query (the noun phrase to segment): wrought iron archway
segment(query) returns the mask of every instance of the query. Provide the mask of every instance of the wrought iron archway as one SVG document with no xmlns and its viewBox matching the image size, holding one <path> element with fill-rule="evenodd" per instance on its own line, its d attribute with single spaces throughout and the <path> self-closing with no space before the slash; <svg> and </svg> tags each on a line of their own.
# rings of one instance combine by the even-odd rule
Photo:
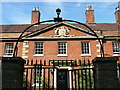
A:
<svg viewBox="0 0 120 90">
<path fill-rule="evenodd" d="M 49 20 L 43 21 L 33 24 L 32 24 L 29 26 L 24 30 L 23 31 L 18 38 L 18 39 L 15 46 L 13 54 L 13 57 L 17 56 L 18 48 L 18 44 L 20 40 L 24 37 L 26 36 L 22 36 L 27 30 L 36 25 L 38 25 L 42 23 L 51 22 L 63 22 L 61 21 L 69 22 L 73 22 L 84 26 L 90 30 L 94 35 L 97 39 L 100 45 L 100 51 L 101 57 L 104 57 L 104 53 L 103 44 L 103 39 L 100 39 L 98 35 L 97 35 L 95 31 L 94 33 L 94 30 L 87 25 L 83 23 L 77 21 L 71 20 L 61 20 L 63 19 L 59 17 L 61 11 L 58 7 L 58 9 L 56 9 L 57 14 L 57 18 L 52 19 L 54 20 Z M 102 41 L 101 42 L 101 40 L 102 40 Z"/>
</svg>

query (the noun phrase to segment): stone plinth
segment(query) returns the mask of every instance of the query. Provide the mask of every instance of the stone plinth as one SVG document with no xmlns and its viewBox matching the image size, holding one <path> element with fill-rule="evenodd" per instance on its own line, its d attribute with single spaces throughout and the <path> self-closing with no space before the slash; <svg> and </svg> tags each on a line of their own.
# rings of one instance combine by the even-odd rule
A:
<svg viewBox="0 0 120 90">
<path fill-rule="evenodd" d="M 118 61 L 117 57 L 98 57 L 93 60 L 93 61 L 95 73 L 95 86 L 97 90 L 107 89 L 111 90 L 115 90 L 119 89 L 119 85 L 117 75 L 117 59 Z"/>
<path fill-rule="evenodd" d="M 24 64 L 24 60 L 22 58 L 18 57 L 1 57 L 0 59 L 2 66 L 2 90 L 21 90 L 22 86 L 23 74 Z"/>
</svg>

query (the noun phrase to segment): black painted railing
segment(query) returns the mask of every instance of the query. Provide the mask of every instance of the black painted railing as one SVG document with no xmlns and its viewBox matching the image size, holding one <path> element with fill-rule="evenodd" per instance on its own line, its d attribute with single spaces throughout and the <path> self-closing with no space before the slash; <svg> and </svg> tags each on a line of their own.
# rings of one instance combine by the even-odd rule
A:
<svg viewBox="0 0 120 90">
<path fill-rule="evenodd" d="M 23 87 L 23 90 L 35 90 L 48 89 L 46 90 L 52 89 L 63 90 L 61 89 L 65 90 L 69 88 L 69 89 L 82 90 L 89 89 L 93 89 L 95 88 L 94 83 L 94 75 L 92 63 L 88 60 L 26 60 L 26 63 L 24 67 Z"/>
</svg>

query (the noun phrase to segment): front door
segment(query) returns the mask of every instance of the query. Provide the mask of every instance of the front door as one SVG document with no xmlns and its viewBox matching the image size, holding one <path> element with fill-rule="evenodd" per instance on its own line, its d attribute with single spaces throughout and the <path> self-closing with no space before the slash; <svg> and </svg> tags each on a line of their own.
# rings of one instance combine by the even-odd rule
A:
<svg viewBox="0 0 120 90">
<path fill-rule="evenodd" d="M 66 69 L 58 69 L 57 74 L 57 90 L 66 90 L 68 87 L 68 70 Z"/>
</svg>

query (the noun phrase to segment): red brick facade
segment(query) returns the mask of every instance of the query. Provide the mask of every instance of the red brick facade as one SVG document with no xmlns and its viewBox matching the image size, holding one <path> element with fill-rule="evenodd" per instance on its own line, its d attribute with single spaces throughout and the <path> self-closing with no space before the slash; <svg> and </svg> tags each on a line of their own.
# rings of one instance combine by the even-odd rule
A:
<svg viewBox="0 0 120 90">
<path fill-rule="evenodd" d="M 25 33 L 26 37 L 22 38 L 18 45 L 18 56 L 22 57 L 25 59 L 32 59 L 39 60 L 37 59 L 46 60 L 67 60 L 65 59 L 72 60 L 89 59 L 91 60 L 95 58 L 96 57 L 100 57 L 100 45 L 96 37 L 91 35 L 93 35 L 93 33 L 86 28 L 81 25 L 77 24 L 73 24 L 64 22 L 58 22 L 60 23 L 50 24 L 42 24 L 35 26 L 34 26 Z M 92 13 L 93 15 L 89 17 L 88 16 L 90 15 L 86 15 L 89 20 L 86 22 L 90 24 L 85 24 L 87 25 L 93 29 L 97 34 L 100 39 L 102 40 L 104 39 L 103 45 L 104 51 L 104 55 L 107 57 L 113 57 L 113 47 L 112 43 L 115 42 L 119 42 L 120 44 L 120 24 L 118 23 L 94 23 L 94 13 Z M 0 52 L 0 56 L 5 56 L 5 44 L 8 43 L 13 43 L 15 47 L 15 43 L 16 43 L 18 37 L 26 27 L 30 26 L 28 25 L 1 25 L 2 29 L 2 31 L 0 34 L 1 38 L 0 47 L 1 45 L 0 49 L 2 52 L 1 54 Z M 66 48 L 67 52 L 67 55 L 65 56 L 58 56 L 58 42 L 66 42 L 67 44 Z M 43 44 L 43 56 L 35 56 L 35 43 L 37 42 L 42 42 Z M 82 55 L 82 49 L 81 42 L 87 42 L 91 43 L 89 45 L 90 55 Z M 63 25 L 65 29 L 64 28 L 63 34 L 65 31 L 65 30 L 69 29 L 69 33 L 62 36 L 57 35 L 55 30 L 57 29 L 60 30 Z M 34 20 L 31 24 L 36 23 L 36 19 L 34 23 Z M 120 57 L 120 51 L 119 54 L 116 56 Z M 37 21 L 38 23 L 39 19 L 37 19 Z M 60 34 L 61 32 L 57 33 Z M 33 16 L 32 19 L 34 19 Z"/>
</svg>

